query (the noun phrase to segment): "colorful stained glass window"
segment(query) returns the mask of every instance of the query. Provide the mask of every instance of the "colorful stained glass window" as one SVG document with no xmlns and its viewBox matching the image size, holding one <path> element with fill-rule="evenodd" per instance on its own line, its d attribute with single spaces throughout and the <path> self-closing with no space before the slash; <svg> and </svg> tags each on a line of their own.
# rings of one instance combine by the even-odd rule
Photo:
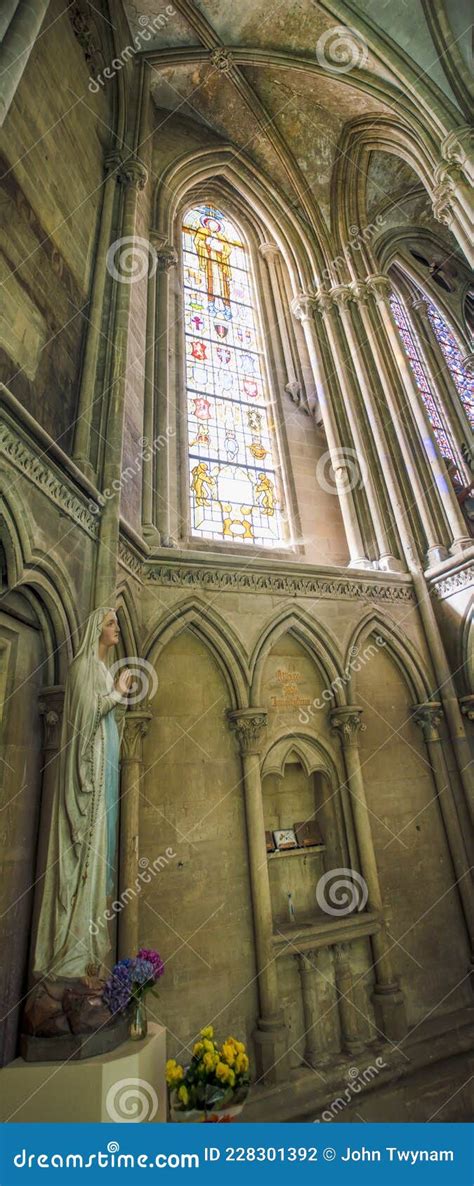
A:
<svg viewBox="0 0 474 1186">
<path fill-rule="evenodd" d="M 460 399 L 470 424 L 474 428 L 474 384 L 472 376 L 468 374 L 463 365 L 461 351 L 453 334 L 446 322 L 437 309 L 431 302 L 427 300 L 428 315 L 434 332 L 445 358 L 453 380 L 458 391 Z"/>
<path fill-rule="evenodd" d="M 229 543 L 233 541 L 269 547 L 285 542 L 279 465 L 259 322 L 248 250 L 239 230 L 227 216 L 212 206 L 200 205 L 188 210 L 183 221 L 183 248 L 189 472 L 192 534 L 201 538 Z"/>
<path fill-rule="evenodd" d="M 410 321 L 405 307 L 393 292 L 390 297 L 392 312 L 428 416 L 442 457 L 451 461 L 455 468 L 456 477 L 462 485 L 463 479 L 459 467 L 459 456 L 447 421 L 444 415 L 438 394 L 433 388 L 427 373 L 421 348 L 415 331 Z"/>
</svg>

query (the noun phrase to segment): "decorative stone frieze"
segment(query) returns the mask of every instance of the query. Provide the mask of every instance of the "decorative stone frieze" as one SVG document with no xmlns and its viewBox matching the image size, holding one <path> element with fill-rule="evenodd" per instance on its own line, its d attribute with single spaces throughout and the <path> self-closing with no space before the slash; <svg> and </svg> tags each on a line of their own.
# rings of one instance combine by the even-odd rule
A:
<svg viewBox="0 0 474 1186">
<path fill-rule="evenodd" d="M 90 500 L 87 501 L 66 485 L 63 474 L 62 478 L 45 459 L 44 453 L 35 451 L 33 447 L 29 445 L 4 422 L 0 421 L 0 451 L 24 476 L 38 487 L 58 508 L 78 525 L 93 539 L 97 539 L 100 514 L 99 506 Z M 88 508 L 94 506 L 94 511 Z"/>
<path fill-rule="evenodd" d="M 474 583 L 474 565 L 470 565 L 435 581 L 432 585 L 432 592 L 438 598 L 442 599 L 469 586 Z"/>
<path fill-rule="evenodd" d="M 121 564 L 136 577 L 141 580 L 143 577 L 144 566 L 141 560 L 130 548 L 123 539 L 119 539 L 118 554 L 119 563 Z"/>
<path fill-rule="evenodd" d="M 335 599 L 346 599 L 368 601 L 373 599 L 391 602 L 412 602 L 415 594 L 408 584 L 400 585 L 341 578 L 328 578 L 298 574 L 260 572 L 249 570 L 210 567 L 204 564 L 191 568 L 184 565 L 168 566 L 147 562 L 145 578 L 147 582 L 175 586 L 193 587 L 254 593 L 265 592 L 274 595 L 293 596 L 297 595 Z"/>
</svg>

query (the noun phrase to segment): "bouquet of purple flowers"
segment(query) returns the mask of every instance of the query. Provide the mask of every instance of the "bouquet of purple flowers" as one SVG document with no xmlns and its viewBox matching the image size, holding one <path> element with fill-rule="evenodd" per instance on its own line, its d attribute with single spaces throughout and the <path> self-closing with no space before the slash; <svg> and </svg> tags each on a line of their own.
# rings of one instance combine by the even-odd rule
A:
<svg viewBox="0 0 474 1186">
<path fill-rule="evenodd" d="M 114 966 L 104 989 L 103 996 L 104 1001 L 112 1013 L 124 1012 L 134 1001 L 140 1001 L 149 991 L 156 995 L 153 991 L 155 985 L 164 972 L 164 964 L 158 952 L 142 948 L 134 958 L 126 958 L 121 960 Z"/>
</svg>

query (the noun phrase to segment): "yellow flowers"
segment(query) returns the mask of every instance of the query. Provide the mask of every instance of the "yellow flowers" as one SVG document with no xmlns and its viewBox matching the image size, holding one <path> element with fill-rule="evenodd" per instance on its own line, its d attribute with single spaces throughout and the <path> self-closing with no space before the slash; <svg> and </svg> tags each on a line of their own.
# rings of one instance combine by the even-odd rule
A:
<svg viewBox="0 0 474 1186">
<path fill-rule="evenodd" d="M 211 1098 L 213 1110 L 217 1111 L 235 1097 L 239 1102 L 247 1094 L 249 1079 L 249 1061 L 244 1043 L 231 1036 L 227 1037 L 220 1047 L 215 1039 L 213 1027 L 209 1025 L 201 1029 L 199 1037 L 193 1046 L 190 1063 L 185 1068 L 174 1059 L 167 1060 L 166 1069 L 166 1079 L 170 1090 L 172 1106 L 178 1110 L 206 1114 Z"/>
<path fill-rule="evenodd" d="M 179 1084 L 184 1077 L 184 1070 L 182 1066 L 177 1063 L 175 1059 L 169 1059 L 166 1064 L 166 1081 L 169 1087 L 174 1088 Z"/>
<path fill-rule="evenodd" d="M 235 1075 L 233 1070 L 225 1063 L 220 1060 L 217 1064 L 215 1072 L 216 1076 L 222 1083 L 226 1083 L 232 1087 L 235 1085 Z"/>
</svg>

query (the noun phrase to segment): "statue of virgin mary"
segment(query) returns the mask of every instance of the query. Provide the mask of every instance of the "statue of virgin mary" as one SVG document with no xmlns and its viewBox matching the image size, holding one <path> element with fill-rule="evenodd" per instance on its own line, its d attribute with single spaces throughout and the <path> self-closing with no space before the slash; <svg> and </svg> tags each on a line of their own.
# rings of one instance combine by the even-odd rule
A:
<svg viewBox="0 0 474 1186">
<path fill-rule="evenodd" d="M 118 641 L 120 633 L 115 610 L 101 608 L 92 613 L 87 622 L 80 648 L 70 668 L 66 684 L 62 730 L 45 877 L 34 951 L 33 974 L 51 979 L 71 979 L 97 976 L 106 963 L 110 942 L 107 923 L 100 925 L 107 907 L 107 898 L 114 893 L 118 828 L 120 721 L 131 679 L 129 670 L 122 670 L 115 684 L 107 664 L 107 655 Z"/>
</svg>

